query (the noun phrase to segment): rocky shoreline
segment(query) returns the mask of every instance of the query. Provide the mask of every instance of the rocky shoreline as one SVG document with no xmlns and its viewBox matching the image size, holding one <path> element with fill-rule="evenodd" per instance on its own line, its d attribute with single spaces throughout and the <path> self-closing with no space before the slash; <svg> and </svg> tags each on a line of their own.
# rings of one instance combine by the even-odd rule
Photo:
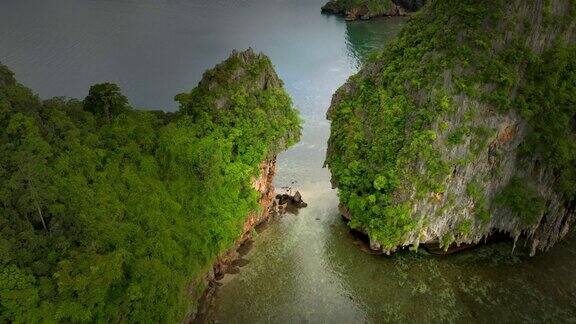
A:
<svg viewBox="0 0 576 324">
<path fill-rule="evenodd" d="M 199 301 L 197 310 L 189 316 L 188 323 L 203 323 L 211 308 L 210 305 L 213 299 L 217 287 L 221 285 L 220 280 L 222 280 L 226 274 L 236 274 L 240 272 L 240 268 L 249 262 L 242 258 L 251 250 L 253 242 L 253 233 L 259 227 L 264 225 L 275 215 L 281 215 L 285 213 L 289 213 L 296 214 L 298 209 L 307 207 L 300 193 L 291 189 L 281 194 L 276 194 L 275 188 L 273 184 L 273 180 L 277 169 L 276 156 L 262 162 L 259 167 L 261 176 L 253 181 L 252 186 L 261 194 L 258 203 L 260 207 L 260 212 L 251 212 L 243 226 L 242 235 L 235 243 L 232 248 L 218 256 L 215 262 L 201 282 L 191 285 L 190 291 L 195 291 L 194 286 L 202 285 L 205 289 L 200 296 L 196 296 Z"/>
<path fill-rule="evenodd" d="M 228 273 L 235 273 L 239 272 L 239 266 L 235 264 L 244 255 L 248 252 L 252 236 L 253 230 L 259 225 L 267 221 L 275 204 L 275 189 L 273 185 L 273 179 L 277 169 L 276 160 L 276 156 L 262 162 L 259 167 L 260 171 L 260 176 L 252 182 L 252 186 L 261 194 L 258 203 L 261 208 L 260 212 L 251 212 L 243 226 L 241 237 L 235 243 L 231 249 L 219 255 L 211 268 L 202 280 L 202 282 L 193 283 L 188 291 L 195 292 L 195 286 L 201 285 L 206 288 L 200 296 L 194 296 L 199 302 L 199 308 L 189 316 L 188 323 L 201 323 L 208 308 L 208 305 L 215 292 L 215 288 L 219 285 L 219 281 Z"/>
<path fill-rule="evenodd" d="M 447 246 L 444 246 L 439 240 L 422 243 L 419 247 L 409 246 L 411 247 L 400 247 L 393 253 L 403 249 L 412 248 L 418 249 L 420 247 L 427 253 L 438 256 L 444 256 L 470 250 L 477 247 L 488 244 L 514 240 L 505 233 L 497 232 L 496 233 L 492 233 L 484 237 L 483 240 L 476 242 L 468 242 L 460 243 L 454 242 Z M 360 229 L 349 228 L 350 233 L 362 242 L 360 249 L 364 252 L 375 255 L 391 255 L 392 252 L 384 250 L 378 242 L 371 239 L 367 231 Z M 342 220 L 347 223 L 351 221 L 352 217 L 348 209 L 341 205 L 339 207 Z"/>
</svg>

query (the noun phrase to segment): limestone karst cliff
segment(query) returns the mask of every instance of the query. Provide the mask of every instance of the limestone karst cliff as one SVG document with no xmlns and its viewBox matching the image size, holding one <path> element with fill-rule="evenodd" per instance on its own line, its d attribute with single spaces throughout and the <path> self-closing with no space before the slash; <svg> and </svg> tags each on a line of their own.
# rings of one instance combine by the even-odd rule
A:
<svg viewBox="0 0 576 324">
<path fill-rule="evenodd" d="M 326 162 L 333 174 L 333 185 L 338 187 L 343 212 L 351 219 L 350 226 L 369 233 L 373 248 L 391 252 L 401 247 L 437 242 L 445 248 L 453 244 L 476 243 L 496 232 L 503 232 L 515 239 L 524 238 L 532 254 L 550 248 L 567 233 L 573 222 L 576 206 L 576 65 L 575 26 L 576 2 L 568 0 L 510 1 L 431 1 L 411 18 L 397 39 L 338 90 L 327 114 L 332 123 Z"/>
</svg>

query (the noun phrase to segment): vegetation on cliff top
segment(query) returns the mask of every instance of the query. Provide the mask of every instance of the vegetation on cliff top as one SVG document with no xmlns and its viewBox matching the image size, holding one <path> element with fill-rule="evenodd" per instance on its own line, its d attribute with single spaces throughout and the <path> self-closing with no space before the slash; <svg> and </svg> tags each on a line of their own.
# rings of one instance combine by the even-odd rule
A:
<svg viewBox="0 0 576 324">
<path fill-rule="evenodd" d="M 393 16 L 404 15 L 408 11 L 415 11 L 421 8 L 424 4 L 426 0 L 331 0 L 322 7 L 322 11 L 326 13 L 345 15 L 347 20 L 364 19 L 368 19 L 373 17 L 386 16 Z"/>
<path fill-rule="evenodd" d="M 391 8 L 393 4 L 392 0 L 333 0 L 332 3 L 336 6 L 340 8 L 344 12 L 357 8 L 364 6 L 372 13 L 376 14 L 382 14 L 386 12 Z"/>
<path fill-rule="evenodd" d="M 221 65 L 207 72 L 201 84 L 189 94 L 179 95 L 180 112 L 172 113 L 133 110 L 115 84 L 94 85 L 85 101 L 61 98 L 42 101 L 27 88 L 16 82 L 11 72 L 0 64 L 0 235 L 0 322 L 179 322 L 194 304 L 193 298 L 204 288 L 197 284 L 218 254 L 230 247 L 238 237 L 248 213 L 258 208 L 259 195 L 251 186 L 252 179 L 257 176 L 259 163 L 298 140 L 300 119 L 267 57 L 249 52 L 235 54 Z"/>
<path fill-rule="evenodd" d="M 561 36 L 573 27 L 576 1 L 545 1 L 549 6 L 540 11 L 542 17 L 521 16 L 518 3 L 500 0 L 484 1 L 433 1 L 409 21 L 398 37 L 372 59 L 364 69 L 337 92 L 328 116 L 332 123 L 327 160 L 342 203 L 352 214 L 351 227 L 365 230 L 388 251 L 405 244 L 417 244 L 436 216 L 420 211 L 426 203 L 439 214 L 450 213 L 456 219 L 466 201 L 457 202 L 446 186 L 456 173 L 477 162 L 480 156 L 504 154 L 488 147 L 498 130 L 487 122 L 491 117 L 518 111 L 528 123 L 528 135 L 519 150 L 527 163 L 534 157 L 541 157 L 543 164 L 555 174 L 554 188 L 566 206 L 574 205 L 576 182 L 574 127 L 576 78 L 574 71 L 576 47 Z M 475 207 L 476 220 L 464 219 L 459 226 L 454 225 L 440 241 L 456 236 L 465 241 L 472 228 L 485 234 L 485 225 L 491 219 L 492 197 L 486 196 L 486 186 L 492 179 L 472 179 L 465 191 Z M 543 32 L 557 39 L 543 54 L 530 47 L 527 42 L 536 24 L 540 24 Z M 522 189 L 523 195 L 512 194 L 517 185 L 503 190 L 501 204 L 509 203 L 509 209 L 518 209 L 517 197 L 533 197 L 534 191 Z M 538 222 L 544 211 L 539 207 L 527 212 L 514 212 L 529 223 Z M 461 150 L 467 155 L 453 158 Z"/>
</svg>

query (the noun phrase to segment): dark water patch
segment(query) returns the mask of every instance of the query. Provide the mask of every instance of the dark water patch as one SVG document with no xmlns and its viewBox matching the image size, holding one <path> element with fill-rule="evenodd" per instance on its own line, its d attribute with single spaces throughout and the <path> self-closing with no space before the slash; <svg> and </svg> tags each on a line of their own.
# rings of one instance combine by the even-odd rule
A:
<svg viewBox="0 0 576 324">
<path fill-rule="evenodd" d="M 439 241 L 427 243 L 422 244 L 422 248 L 432 255 L 441 256 L 446 256 L 458 253 L 466 252 L 478 247 L 501 242 L 513 242 L 513 240 L 508 233 L 504 233 L 496 232 L 498 233 L 493 233 L 479 242 L 475 243 L 466 244 L 466 243 L 459 244 L 453 243 L 447 248 L 443 247 Z"/>
</svg>

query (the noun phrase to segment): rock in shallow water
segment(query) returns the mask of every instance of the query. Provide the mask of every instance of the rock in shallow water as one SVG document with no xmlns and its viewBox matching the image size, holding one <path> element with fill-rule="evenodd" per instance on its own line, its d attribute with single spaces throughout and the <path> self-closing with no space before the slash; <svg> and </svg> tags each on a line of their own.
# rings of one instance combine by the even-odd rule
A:
<svg viewBox="0 0 576 324">
<path fill-rule="evenodd" d="M 307 207 L 307 203 L 303 201 L 302 197 L 299 191 L 297 191 L 292 195 L 290 190 L 286 193 L 276 195 L 276 199 L 277 205 L 278 210 L 291 212 L 296 211 L 299 209 Z"/>
</svg>

